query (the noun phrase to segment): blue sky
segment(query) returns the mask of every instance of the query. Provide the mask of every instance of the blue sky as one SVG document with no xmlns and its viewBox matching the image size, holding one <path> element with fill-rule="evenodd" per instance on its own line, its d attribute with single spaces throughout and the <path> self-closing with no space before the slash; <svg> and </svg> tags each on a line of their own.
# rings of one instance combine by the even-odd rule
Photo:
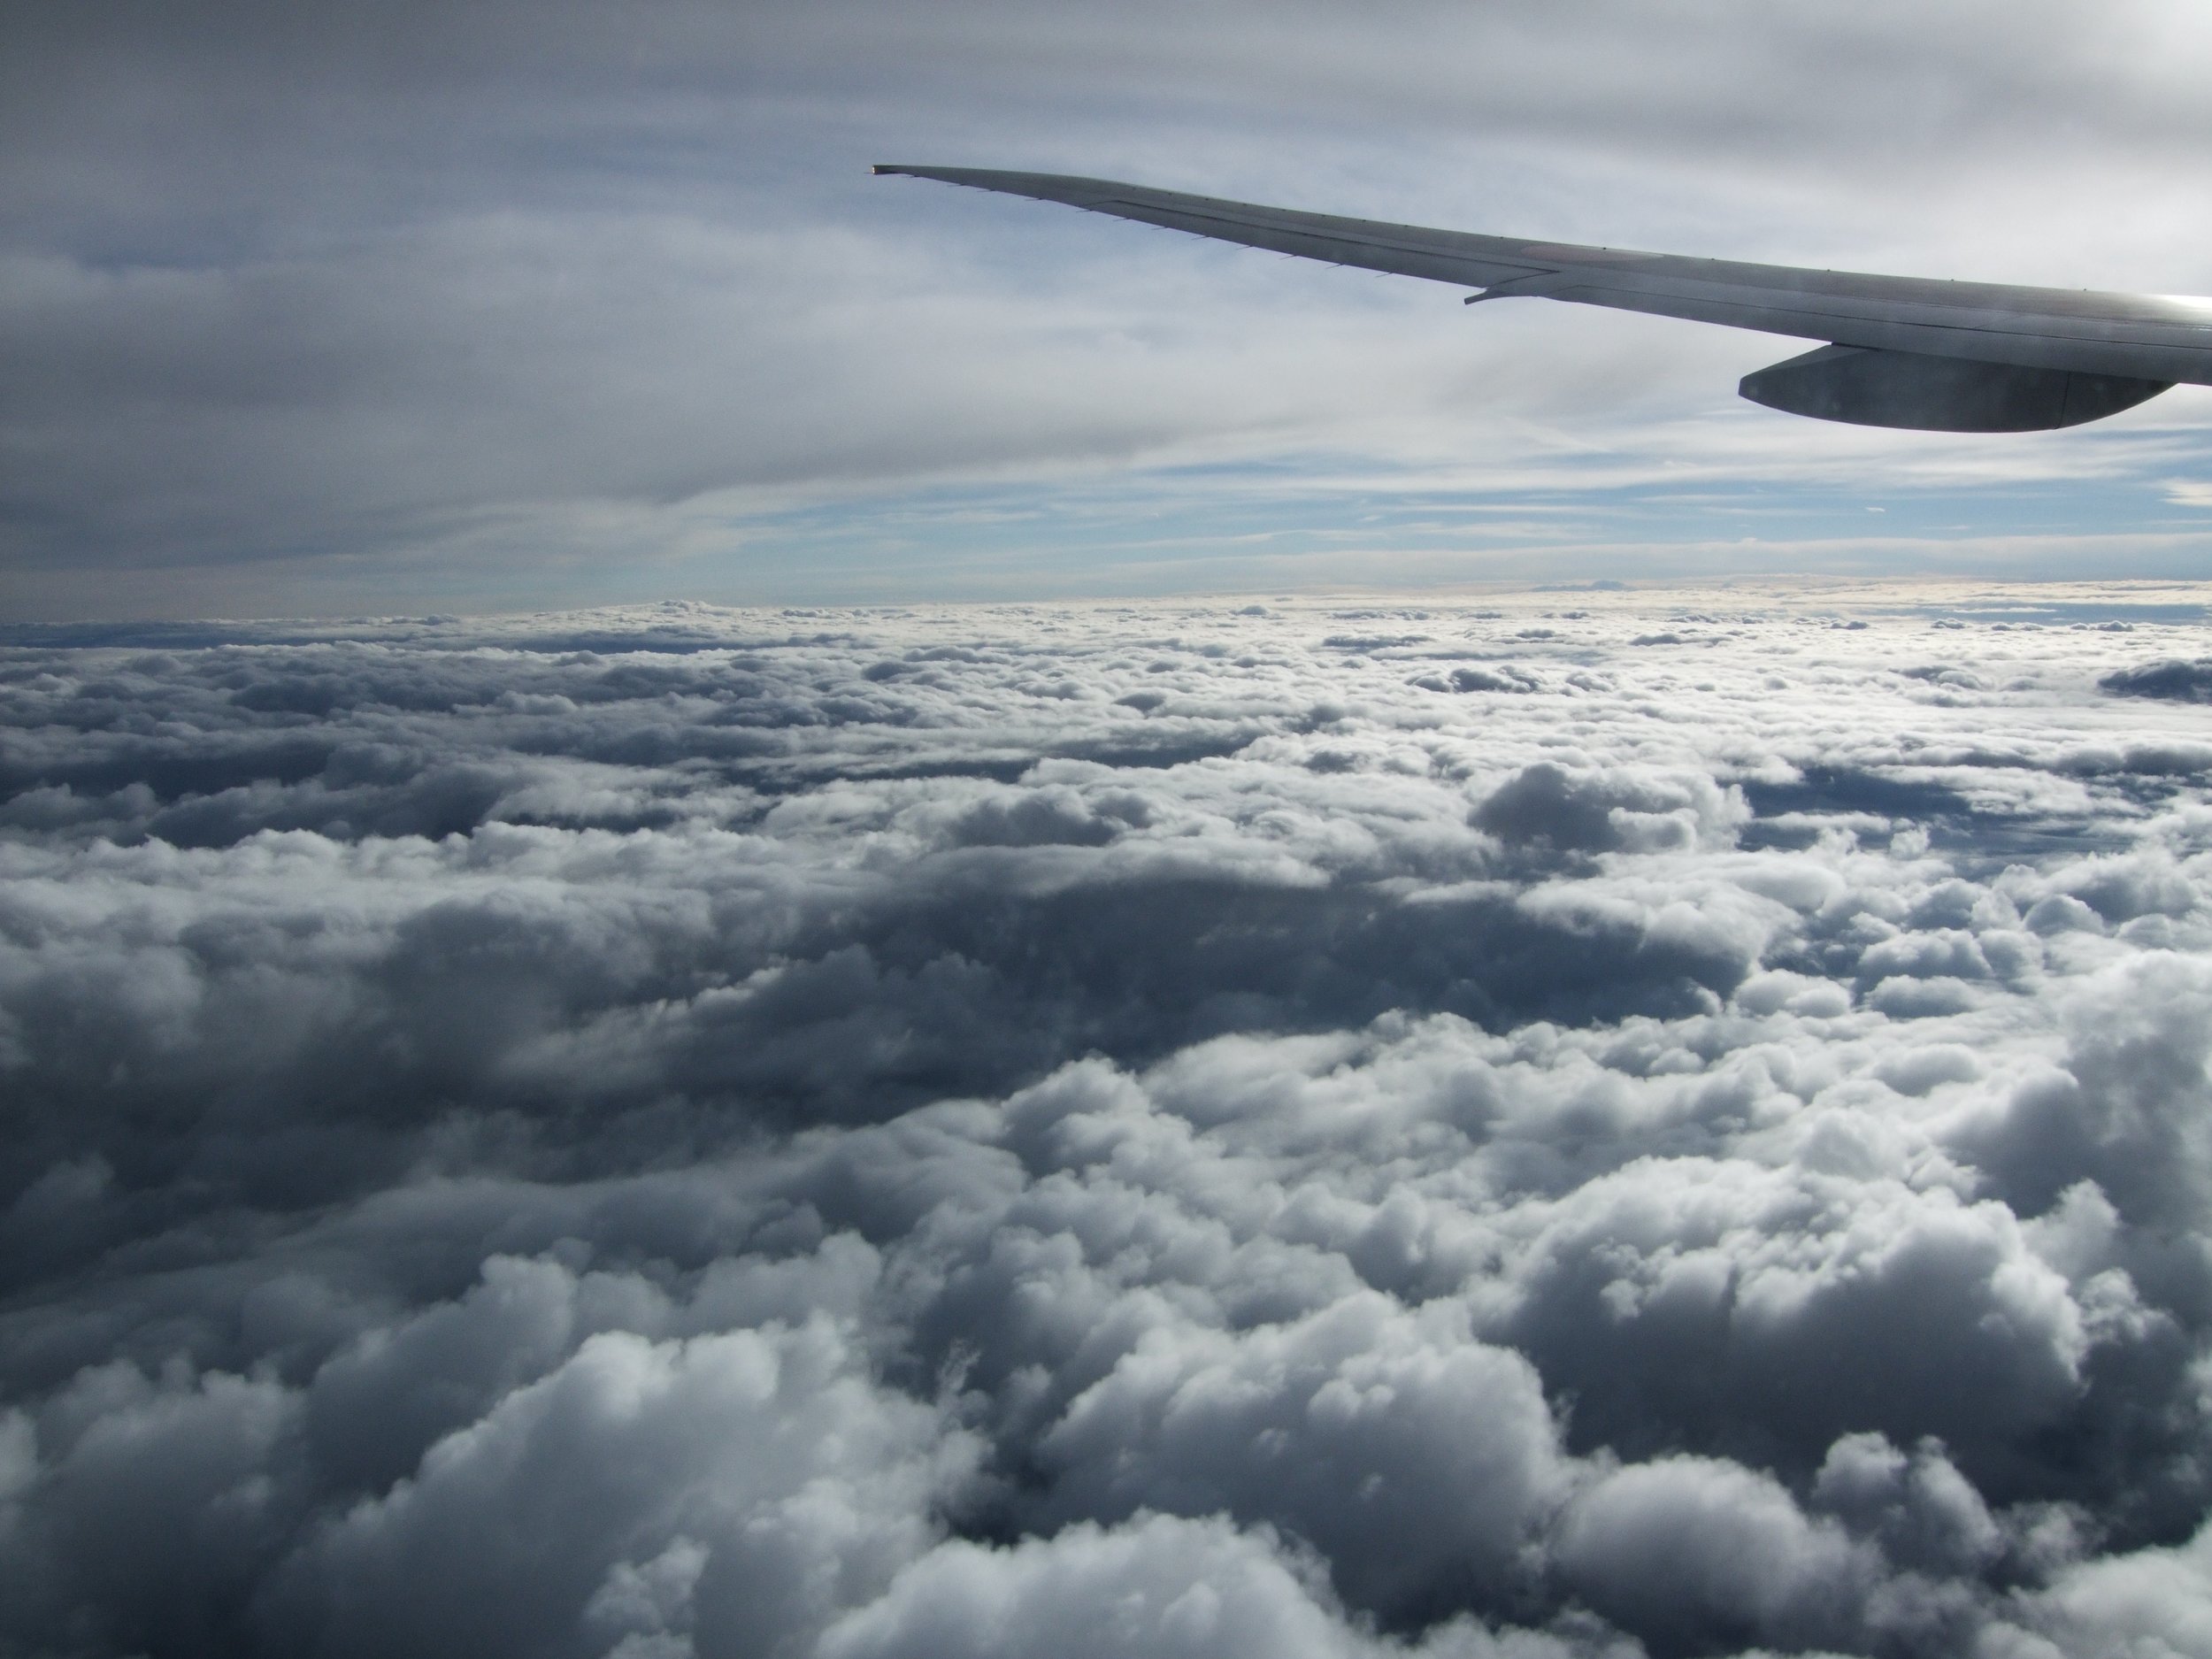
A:
<svg viewBox="0 0 2212 1659">
<path fill-rule="evenodd" d="M 1735 380 L 1798 349 L 1786 341 L 1533 301 L 1463 312 L 1452 288 L 1320 267 L 865 171 L 881 159 L 1051 167 L 1409 221 L 1786 262 L 2165 292 L 2212 292 L 2201 187 L 2212 26 L 2189 4 L 1755 7 L 1300 5 L 831 5 L 380 7 L 303 14 L 240 4 L 11 20 L 0 127 L 1 612 L 19 618 L 528 607 L 682 595 L 731 603 L 861 602 L 1807 572 L 2183 576 L 2212 572 L 2212 393 L 2185 388 L 2094 429 L 1964 440 L 1837 429 L 1743 405 Z"/>
</svg>

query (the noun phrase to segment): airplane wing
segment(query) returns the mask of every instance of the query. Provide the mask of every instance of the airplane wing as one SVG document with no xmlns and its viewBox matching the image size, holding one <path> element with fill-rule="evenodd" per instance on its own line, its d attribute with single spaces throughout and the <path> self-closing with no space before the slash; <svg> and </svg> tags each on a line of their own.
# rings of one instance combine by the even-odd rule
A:
<svg viewBox="0 0 2212 1659">
<path fill-rule="evenodd" d="M 1740 395 L 1784 411 L 1864 425 L 1949 431 L 2024 431 L 2078 425 L 2129 408 L 2180 382 L 2212 385 L 2212 299 L 2116 294 L 1857 273 L 1683 257 L 1434 229 L 1275 208 L 1071 175 L 884 164 L 873 169 L 1045 200 L 1285 254 L 1469 287 L 1468 303 L 1526 296 L 1611 307 L 1824 342 L 1818 349 L 1744 378 Z"/>
</svg>

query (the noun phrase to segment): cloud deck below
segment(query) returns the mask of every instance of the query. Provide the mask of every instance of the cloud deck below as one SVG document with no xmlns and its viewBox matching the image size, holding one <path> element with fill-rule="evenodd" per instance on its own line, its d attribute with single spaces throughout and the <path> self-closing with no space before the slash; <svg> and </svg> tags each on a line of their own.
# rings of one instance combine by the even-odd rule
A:
<svg viewBox="0 0 2212 1659">
<path fill-rule="evenodd" d="M 0 1647 L 76 1653 L 1500 1655 L 2203 1653 L 2212 1620 L 2212 755 L 2204 590 L 1761 588 L 1473 599 L 742 613 L 676 606 L 499 621 L 20 632 L 0 642 L 0 1055 L 11 1121 L 0 1165 Z"/>
</svg>

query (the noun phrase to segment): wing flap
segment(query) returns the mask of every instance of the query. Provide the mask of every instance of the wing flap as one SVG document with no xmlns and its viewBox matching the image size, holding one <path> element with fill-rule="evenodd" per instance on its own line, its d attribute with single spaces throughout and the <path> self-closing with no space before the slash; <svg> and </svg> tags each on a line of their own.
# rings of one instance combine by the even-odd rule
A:
<svg viewBox="0 0 2212 1659">
<path fill-rule="evenodd" d="M 2170 389 L 2165 382 L 1831 344 L 1745 376 L 1739 395 L 1753 402 L 1789 413 L 1850 424 L 1918 430 L 1981 433 L 2052 430 L 2101 419 Z"/>
</svg>

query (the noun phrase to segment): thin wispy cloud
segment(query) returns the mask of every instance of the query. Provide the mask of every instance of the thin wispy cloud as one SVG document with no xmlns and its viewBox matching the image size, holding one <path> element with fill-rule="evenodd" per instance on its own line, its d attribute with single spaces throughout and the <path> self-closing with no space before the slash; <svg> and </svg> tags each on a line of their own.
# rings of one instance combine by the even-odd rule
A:
<svg viewBox="0 0 2212 1659">
<path fill-rule="evenodd" d="M 1211 502 L 1256 530 L 1329 526 L 1363 476 L 1479 510 L 1540 490 L 1597 491 L 1578 541 L 1673 541 L 1685 513 L 1791 514 L 1830 489 L 1868 496 L 2033 486 L 2118 538 L 2154 534 L 2203 460 L 2203 394 L 2185 388 L 2098 432 L 1955 442 L 1824 427 L 1740 404 L 1733 381 L 1778 355 L 1774 340 L 1534 302 L 1461 312 L 1449 288 L 1326 270 L 1041 206 L 864 175 L 887 157 L 1057 167 L 1386 218 L 1758 259 L 2164 291 L 2212 290 L 2200 221 L 2204 32 L 2192 7 L 2144 3 L 2111 9 L 1870 6 L 1828 18 L 1740 6 L 1391 7 L 1352 18 L 1322 7 L 930 6 L 386 7 L 312 17 L 242 4 L 11 19 L 0 124 L 0 361 L 11 389 L 0 445 L 10 611 L 20 616 L 245 613 L 626 600 L 679 591 L 722 599 L 866 599 L 974 592 L 949 541 L 907 542 L 869 591 L 845 572 L 801 593 L 809 546 L 783 517 L 795 501 L 887 539 L 939 494 L 1018 480 L 1033 503 L 1090 497 L 1098 591 L 1119 591 L 1204 466 L 1273 470 L 1279 497 L 1255 507 L 1232 480 Z M 1307 561 L 1313 582 L 1367 580 L 1387 535 Z M 1043 557 L 995 577 L 1002 597 L 1052 589 Z"/>
</svg>

